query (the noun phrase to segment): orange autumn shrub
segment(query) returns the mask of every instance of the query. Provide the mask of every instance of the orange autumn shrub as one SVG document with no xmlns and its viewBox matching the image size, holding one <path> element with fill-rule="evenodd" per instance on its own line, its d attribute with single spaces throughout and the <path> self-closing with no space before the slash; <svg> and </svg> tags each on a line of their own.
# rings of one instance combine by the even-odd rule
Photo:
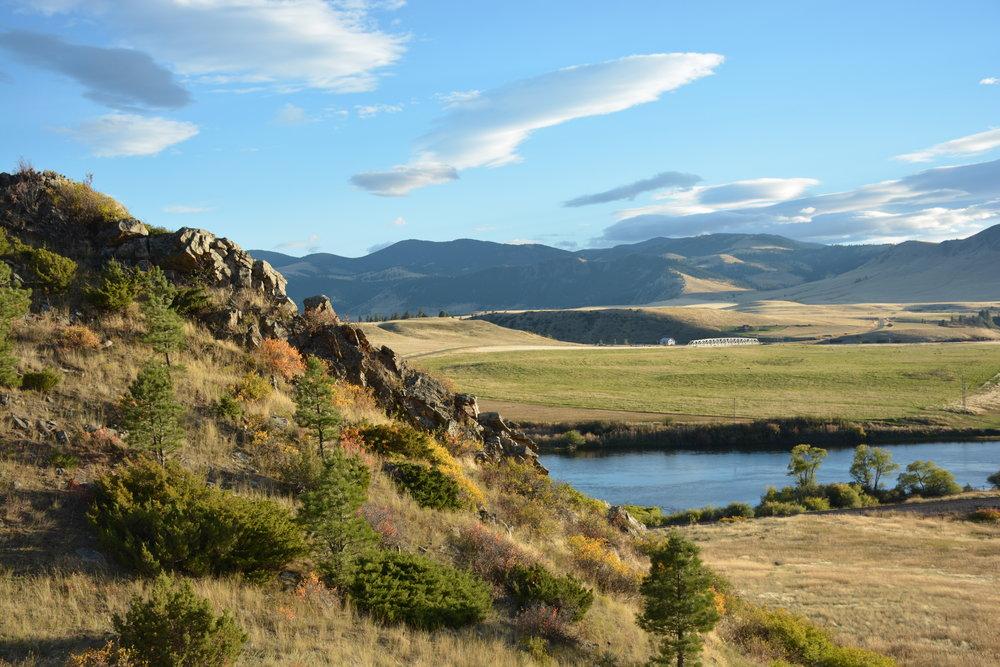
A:
<svg viewBox="0 0 1000 667">
<path fill-rule="evenodd" d="M 256 362 L 269 374 L 280 377 L 287 381 L 302 374 L 305 370 L 305 366 L 302 356 L 298 350 L 286 341 L 278 339 L 265 339 L 255 353 Z"/>
<path fill-rule="evenodd" d="M 638 590 L 641 575 L 622 560 L 618 554 L 610 548 L 605 540 L 575 534 L 567 540 L 575 565 L 602 589 L 611 592 L 632 593 Z"/>
<path fill-rule="evenodd" d="M 61 348 L 75 350 L 95 350 L 99 348 L 101 343 L 100 339 L 97 334 L 87 327 L 82 325 L 69 325 L 61 328 L 58 333 L 57 345 Z"/>
</svg>

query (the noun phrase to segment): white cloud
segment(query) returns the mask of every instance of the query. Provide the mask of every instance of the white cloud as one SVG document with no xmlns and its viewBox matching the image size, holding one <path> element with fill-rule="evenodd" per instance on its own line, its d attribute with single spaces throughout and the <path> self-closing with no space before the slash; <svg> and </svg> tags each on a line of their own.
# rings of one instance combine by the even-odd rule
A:
<svg viewBox="0 0 1000 667">
<path fill-rule="evenodd" d="M 333 3 L 322 0 L 113 0 L 46 0 L 37 8 L 45 13 L 82 12 L 97 16 L 102 25 L 116 28 L 133 44 L 172 64 L 184 75 L 224 86 L 266 86 L 289 90 L 308 88 L 345 92 L 369 91 L 375 87 L 378 71 L 396 62 L 404 51 L 405 36 L 384 33 L 373 26 L 368 3 Z"/>
<path fill-rule="evenodd" d="M 392 114 L 402 111 L 404 105 L 400 104 L 380 104 L 360 105 L 355 106 L 355 113 L 361 118 L 367 118 L 381 114 Z"/>
<path fill-rule="evenodd" d="M 515 238 L 510 240 L 506 241 L 507 244 L 514 245 L 532 245 L 539 244 L 539 241 L 530 239 Z"/>
<path fill-rule="evenodd" d="M 662 214 L 687 215 L 739 208 L 751 208 L 764 206 L 799 197 L 809 188 L 819 184 L 814 178 L 762 178 L 742 180 L 718 185 L 699 186 L 679 191 L 659 194 L 654 198 L 665 203 L 627 209 L 618 213 L 616 217 L 627 218 L 649 214 Z"/>
<path fill-rule="evenodd" d="M 308 123 L 313 121 L 304 108 L 291 103 L 285 103 L 277 112 L 274 119 L 276 123 L 284 125 L 298 125 Z"/>
<path fill-rule="evenodd" d="M 722 206 L 704 212 L 680 207 L 671 210 L 656 211 L 636 209 L 623 213 L 622 219 L 605 229 L 600 241 L 605 243 L 637 241 L 659 236 L 685 236 L 718 232 L 745 233 L 773 233 L 800 239 L 828 242 L 867 242 L 917 238 L 935 240 L 968 236 L 992 224 L 1000 223 L 1000 160 L 960 166 L 931 169 L 898 179 L 870 184 L 848 191 L 793 198 L 764 206 Z"/>
<path fill-rule="evenodd" d="M 365 172 L 354 175 L 350 180 L 356 186 L 382 196 L 402 196 L 414 189 L 430 185 L 444 183 L 458 178 L 458 173 L 454 168 L 448 165 L 437 163 L 427 163 L 425 164 L 403 165 L 395 167 L 389 172 Z"/>
<path fill-rule="evenodd" d="M 172 120 L 159 117 L 147 117 L 131 114 L 114 113 L 105 115 L 85 121 L 76 127 L 65 130 L 77 140 L 91 147 L 93 154 L 98 157 L 120 157 L 156 155 L 167 148 L 191 138 L 198 134 L 198 126 L 192 123 Z"/>
<path fill-rule="evenodd" d="M 274 246 L 274 250 L 305 250 L 310 253 L 319 251 L 318 244 L 320 237 L 316 234 L 311 234 L 306 239 L 294 240 L 281 243 Z"/>
<path fill-rule="evenodd" d="M 455 108 L 472 102 L 480 97 L 482 91 L 473 89 L 465 91 L 453 91 L 449 93 L 440 93 L 434 96 L 447 108 Z"/>
<path fill-rule="evenodd" d="M 613 113 L 656 100 L 665 93 L 712 73 L 724 60 L 719 54 L 673 53 L 632 56 L 596 64 L 570 67 L 480 93 L 478 97 L 453 109 L 437 122 L 434 129 L 417 141 L 413 157 L 409 163 L 395 167 L 391 171 L 363 174 L 363 182 L 353 178 L 354 183 L 377 194 L 397 196 L 426 185 L 452 179 L 428 178 L 427 165 L 432 165 L 437 175 L 449 168 L 454 172 L 474 167 L 496 167 L 519 161 L 517 149 L 534 131 L 576 119 Z M 382 187 L 381 175 L 390 187 Z"/>
<path fill-rule="evenodd" d="M 404 217 L 400 216 L 393 220 L 392 224 L 395 226 L 403 226 L 407 224 L 407 222 Z"/>
<path fill-rule="evenodd" d="M 167 206 L 163 209 L 165 213 L 172 214 L 182 215 L 199 214 L 209 212 L 216 210 L 215 207 L 192 205 L 175 204 Z"/>
<path fill-rule="evenodd" d="M 914 152 L 896 156 L 895 159 L 910 162 L 928 162 L 940 157 L 949 157 L 973 155 L 992 150 L 1000 147 L 1000 129 L 993 129 L 937 144 L 928 148 Z"/>
<path fill-rule="evenodd" d="M 647 191 L 664 188 L 671 189 L 688 188 L 702 180 L 700 176 L 681 172 L 670 171 L 657 174 L 652 177 L 640 180 L 608 190 L 592 194 L 580 196 L 564 202 L 562 206 L 571 207 L 577 207 L 627 199 L 634 199 L 637 195 Z"/>
<path fill-rule="evenodd" d="M 1000 78 L 996 77 L 985 77 L 978 82 L 982 85 L 996 85 L 1000 84 Z"/>
</svg>

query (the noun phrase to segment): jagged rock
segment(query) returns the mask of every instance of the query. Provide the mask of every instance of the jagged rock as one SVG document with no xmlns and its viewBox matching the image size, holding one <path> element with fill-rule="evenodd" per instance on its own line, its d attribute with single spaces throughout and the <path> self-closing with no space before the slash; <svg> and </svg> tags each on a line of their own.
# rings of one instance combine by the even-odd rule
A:
<svg viewBox="0 0 1000 667">
<path fill-rule="evenodd" d="M 31 426 L 28 420 L 25 419 L 16 415 L 11 415 L 12 422 L 16 428 L 22 431 L 28 432 L 31 430 Z"/>
<path fill-rule="evenodd" d="M 56 442 L 62 445 L 67 445 L 69 442 L 69 434 L 64 430 L 58 430 L 54 432 Z"/>
<path fill-rule="evenodd" d="M 247 329 L 246 333 L 244 334 L 243 341 L 244 346 L 250 349 L 256 349 L 262 344 L 263 338 L 256 324 L 251 323 Z"/>
<path fill-rule="evenodd" d="M 140 238 L 149 236 L 149 230 L 147 226 L 139 220 L 133 218 L 129 218 L 109 225 L 106 230 L 102 235 L 102 239 L 106 244 L 114 246 L 119 245 L 131 239 Z"/>
<path fill-rule="evenodd" d="M 5 393 L 0 395 L 0 405 L 5 407 L 9 405 L 11 401 L 10 395 Z"/>
<path fill-rule="evenodd" d="M 465 393 L 455 395 L 455 400 L 456 410 L 460 411 L 467 415 L 470 419 L 478 420 L 480 414 L 476 396 Z"/>
<path fill-rule="evenodd" d="M 233 331 L 237 329 L 244 314 L 238 309 L 233 307 L 216 311 L 206 314 L 203 318 L 207 325 L 215 331 Z"/>
<path fill-rule="evenodd" d="M 623 532 L 633 535 L 639 535 L 647 531 L 646 526 L 633 517 L 625 508 L 619 505 L 614 505 L 608 508 L 607 516 L 609 523 Z"/>
</svg>

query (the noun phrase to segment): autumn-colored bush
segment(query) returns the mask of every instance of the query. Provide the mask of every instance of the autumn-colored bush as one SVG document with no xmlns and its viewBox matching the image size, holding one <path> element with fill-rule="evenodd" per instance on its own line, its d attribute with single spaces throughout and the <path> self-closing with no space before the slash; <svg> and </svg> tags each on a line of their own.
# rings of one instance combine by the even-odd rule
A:
<svg viewBox="0 0 1000 667">
<path fill-rule="evenodd" d="M 264 371 L 268 374 L 290 380 L 302 374 L 305 370 L 305 364 L 301 354 L 297 349 L 286 341 L 278 339 L 265 339 L 255 353 L 255 359 Z"/>
<path fill-rule="evenodd" d="M 139 663 L 135 658 L 132 651 L 120 646 L 113 641 L 109 641 L 103 646 L 70 655 L 66 663 L 67 667 L 139 667 Z"/>
<path fill-rule="evenodd" d="M 987 523 L 995 523 L 1000 524 L 1000 509 L 994 508 L 980 508 L 968 514 L 968 519 L 972 521 Z"/>
<path fill-rule="evenodd" d="M 79 439 L 82 444 L 86 447 L 100 451 L 112 451 L 125 449 L 126 445 L 120 436 L 113 429 L 103 426 L 90 432 L 86 432 L 81 435 Z"/>
<path fill-rule="evenodd" d="M 371 503 L 366 503 L 361 509 L 361 514 L 379 536 L 379 541 L 382 547 L 391 549 L 401 547 L 403 543 L 400 534 L 395 513 L 392 508 L 386 505 Z"/>
<path fill-rule="evenodd" d="M 610 548 L 605 540 L 579 535 L 568 537 L 568 544 L 575 564 L 582 571 L 604 591 L 631 593 L 637 590 L 641 578 L 640 574 L 624 562 L 616 552 Z"/>
<path fill-rule="evenodd" d="M 498 532 L 480 523 L 470 523 L 459 528 L 458 533 L 451 538 L 451 545 L 455 552 L 455 560 L 484 579 L 499 584 L 504 583 L 510 570 L 518 564 L 527 564 L 529 558 L 514 541 Z"/>
<path fill-rule="evenodd" d="M 342 412 L 362 416 L 369 414 L 382 412 L 371 388 L 349 383 L 338 383 L 333 394 L 333 404 Z"/>
<path fill-rule="evenodd" d="M 272 386 L 265 378 L 255 373 L 245 373 L 231 389 L 231 393 L 237 399 L 249 403 L 253 403 L 258 402 L 269 396 L 272 391 Z"/>
<path fill-rule="evenodd" d="M 56 183 L 54 190 L 54 203 L 69 215 L 72 222 L 79 224 L 96 224 L 114 222 L 131 217 L 128 210 L 121 204 L 111 197 L 96 191 L 87 184 L 66 179 Z"/>
<path fill-rule="evenodd" d="M 567 612 L 547 605 L 532 605 L 519 611 L 513 620 L 513 626 L 520 636 L 527 637 L 538 637 L 557 642 L 568 642 L 574 638 L 571 615 Z"/>
<path fill-rule="evenodd" d="M 59 330 L 57 342 L 58 346 L 64 349 L 77 350 L 90 350 L 99 349 L 101 342 L 97 334 L 87 327 L 82 325 L 72 325 L 63 327 Z"/>
</svg>

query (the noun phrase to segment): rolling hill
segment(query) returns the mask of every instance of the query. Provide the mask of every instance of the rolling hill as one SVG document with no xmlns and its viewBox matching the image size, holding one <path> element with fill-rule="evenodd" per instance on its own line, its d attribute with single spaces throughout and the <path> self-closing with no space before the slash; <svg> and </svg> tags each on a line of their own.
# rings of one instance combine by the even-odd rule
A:
<svg viewBox="0 0 1000 667">
<path fill-rule="evenodd" d="M 298 301 L 315 293 L 326 293 L 343 313 L 355 318 L 417 311 L 463 313 L 478 311 L 640 305 L 666 301 L 688 294 L 719 295 L 738 300 L 777 299 L 810 303 L 968 301 L 995 300 L 1000 294 L 1000 225 L 967 239 L 937 244 L 911 241 L 895 245 L 826 245 L 801 242 L 775 235 L 715 234 L 686 238 L 657 238 L 637 243 L 572 252 L 537 244 L 515 245 L 463 239 L 447 242 L 403 241 L 358 259 L 322 253 L 296 257 L 268 251 L 252 251 L 255 256 L 268 261 L 289 279 L 288 294 Z"/>
</svg>

